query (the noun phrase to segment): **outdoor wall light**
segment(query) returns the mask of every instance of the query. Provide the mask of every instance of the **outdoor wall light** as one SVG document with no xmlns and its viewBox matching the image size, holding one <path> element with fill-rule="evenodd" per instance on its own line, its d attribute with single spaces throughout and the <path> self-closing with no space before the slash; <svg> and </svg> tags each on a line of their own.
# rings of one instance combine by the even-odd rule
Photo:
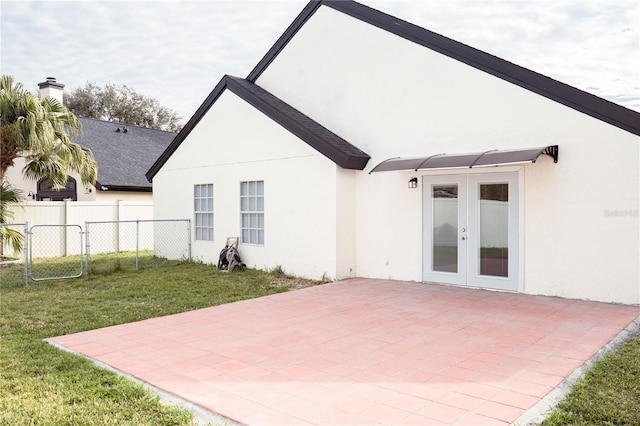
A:
<svg viewBox="0 0 640 426">
<path fill-rule="evenodd" d="M 417 185 L 418 181 L 417 177 L 412 177 L 408 182 L 408 188 L 412 189 L 417 188 Z"/>
</svg>

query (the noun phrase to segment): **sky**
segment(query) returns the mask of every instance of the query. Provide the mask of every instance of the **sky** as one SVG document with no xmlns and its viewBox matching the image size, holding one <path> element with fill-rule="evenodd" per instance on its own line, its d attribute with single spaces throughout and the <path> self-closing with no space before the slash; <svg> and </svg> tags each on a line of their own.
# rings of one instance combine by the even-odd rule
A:
<svg viewBox="0 0 640 426">
<path fill-rule="evenodd" d="M 91 82 L 103 86 L 109 83 L 126 85 L 140 93 L 156 99 L 164 106 L 176 111 L 186 123 L 225 73 L 245 78 L 308 2 L 304 0 L 103 1 L 24 1 L 0 0 L 0 69 L 2 74 L 12 75 L 28 89 L 37 92 L 37 84 L 53 76 L 69 91 Z M 629 108 L 640 112 L 640 0 L 361 0 L 367 5 Z"/>
</svg>

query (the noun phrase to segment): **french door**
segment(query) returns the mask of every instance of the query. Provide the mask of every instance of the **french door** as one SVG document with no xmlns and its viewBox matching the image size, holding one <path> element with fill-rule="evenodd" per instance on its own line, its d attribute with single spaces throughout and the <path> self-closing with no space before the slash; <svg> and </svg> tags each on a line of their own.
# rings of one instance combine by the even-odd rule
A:
<svg viewBox="0 0 640 426">
<path fill-rule="evenodd" d="M 429 176 L 423 176 L 423 281 L 506 290 L 518 290 L 518 247 L 519 213 L 517 172 Z"/>
</svg>

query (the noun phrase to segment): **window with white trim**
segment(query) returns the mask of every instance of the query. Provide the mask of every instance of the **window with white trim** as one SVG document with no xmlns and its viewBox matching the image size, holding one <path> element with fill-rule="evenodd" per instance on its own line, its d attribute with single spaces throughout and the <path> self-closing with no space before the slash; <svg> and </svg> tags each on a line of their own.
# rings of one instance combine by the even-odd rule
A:
<svg viewBox="0 0 640 426">
<path fill-rule="evenodd" d="M 247 181 L 241 183 L 240 201 L 241 221 L 241 242 L 247 244 L 264 245 L 264 181 Z"/>
<path fill-rule="evenodd" d="M 195 232 L 195 241 L 213 241 L 213 221 L 214 217 L 213 212 L 213 184 L 196 184 L 194 187 L 194 210 Z"/>
</svg>

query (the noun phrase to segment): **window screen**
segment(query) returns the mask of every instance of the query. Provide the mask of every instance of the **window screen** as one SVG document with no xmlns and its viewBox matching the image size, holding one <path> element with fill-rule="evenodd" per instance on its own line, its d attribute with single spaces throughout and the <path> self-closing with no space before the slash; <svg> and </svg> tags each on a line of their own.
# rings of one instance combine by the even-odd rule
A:
<svg viewBox="0 0 640 426">
<path fill-rule="evenodd" d="M 213 210 L 213 184 L 199 184 L 194 186 L 194 210 L 195 232 L 195 241 L 213 241 L 213 221 L 214 217 Z"/>
<path fill-rule="evenodd" d="M 241 242 L 247 244 L 264 245 L 264 181 L 248 181 L 246 182 L 241 182 L 241 195 L 240 199 L 241 221 Z"/>
</svg>

